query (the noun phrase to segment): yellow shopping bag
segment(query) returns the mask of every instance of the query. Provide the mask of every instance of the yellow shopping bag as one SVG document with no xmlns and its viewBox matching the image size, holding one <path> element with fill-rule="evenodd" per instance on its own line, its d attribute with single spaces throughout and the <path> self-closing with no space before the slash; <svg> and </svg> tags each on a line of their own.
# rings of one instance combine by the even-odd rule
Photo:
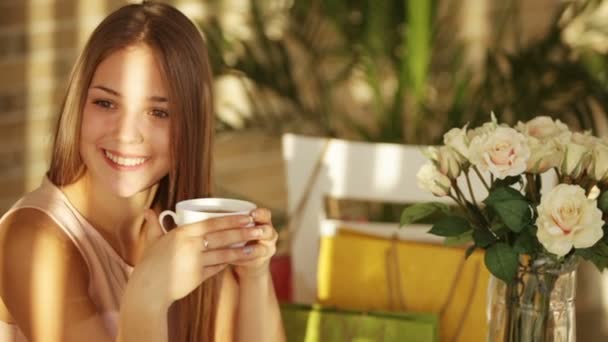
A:
<svg viewBox="0 0 608 342">
<path fill-rule="evenodd" d="M 386 239 L 347 231 L 341 229 L 333 236 L 321 238 L 318 273 L 318 299 L 322 305 L 355 310 L 389 310 L 439 314 L 440 320 L 440 331 L 441 341 L 460 342 L 485 341 L 487 332 L 486 316 L 485 311 L 489 274 L 484 265 L 482 251 L 474 252 L 465 262 L 463 248 L 450 247 L 426 243 Z"/>
</svg>

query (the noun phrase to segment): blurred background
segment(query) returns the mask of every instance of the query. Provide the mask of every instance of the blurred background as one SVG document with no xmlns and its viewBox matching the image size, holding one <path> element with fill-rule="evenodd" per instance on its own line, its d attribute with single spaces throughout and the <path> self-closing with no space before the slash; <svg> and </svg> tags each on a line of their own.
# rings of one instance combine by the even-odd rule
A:
<svg viewBox="0 0 608 342">
<path fill-rule="evenodd" d="M 278 229 L 286 222 L 286 191 L 280 134 L 290 132 L 373 142 L 393 142 L 419 145 L 437 143 L 448 128 L 487 121 L 492 110 L 504 122 L 513 123 L 540 115 L 555 116 L 575 129 L 590 130 L 601 137 L 607 134 L 608 86 L 608 1 L 596 0 L 298 0 L 168 0 L 198 24 L 208 41 L 215 76 L 217 128 L 215 177 L 217 195 L 245 198 L 272 209 Z M 89 33 L 107 14 L 129 1 L 109 0 L 0 0 L 0 215 L 25 192 L 37 187 L 47 167 L 51 135 L 70 70 Z M 590 309 L 580 311 L 580 317 L 600 319 L 603 302 L 608 304 L 608 289 L 604 288 L 601 275 L 584 263 L 577 300 Z M 342 203 L 343 208 L 335 213 L 365 220 L 375 216 L 389 220 L 392 213 L 401 212 L 378 204 Z"/>
<path fill-rule="evenodd" d="M 590 130 L 601 135 L 606 131 L 608 26 L 608 3 L 600 0 L 507 0 L 359 1 L 267 0 L 177 0 L 170 1 L 198 24 L 209 42 L 217 93 L 217 191 L 250 197 L 276 210 L 280 217 L 285 211 L 285 188 L 281 178 L 280 134 L 290 132 L 368 141 L 416 144 L 437 143 L 448 128 L 483 122 L 493 110 L 501 121 L 512 123 L 539 115 L 555 116 L 575 128 Z M 37 186 L 46 168 L 50 136 L 70 70 L 87 36 L 105 15 L 129 1 L 109 0 L 0 0 L 0 190 L 0 212 L 4 212 L 23 192 Z"/>
</svg>

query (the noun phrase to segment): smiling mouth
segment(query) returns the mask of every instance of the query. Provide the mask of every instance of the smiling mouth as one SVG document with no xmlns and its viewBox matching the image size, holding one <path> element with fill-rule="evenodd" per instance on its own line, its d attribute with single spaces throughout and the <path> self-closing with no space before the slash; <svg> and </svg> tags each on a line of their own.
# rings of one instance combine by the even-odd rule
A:
<svg viewBox="0 0 608 342">
<path fill-rule="evenodd" d="M 146 157 L 128 157 L 122 156 L 104 149 L 102 151 L 108 161 L 112 162 L 115 165 L 122 168 L 135 168 L 145 163 L 150 158 Z"/>
</svg>

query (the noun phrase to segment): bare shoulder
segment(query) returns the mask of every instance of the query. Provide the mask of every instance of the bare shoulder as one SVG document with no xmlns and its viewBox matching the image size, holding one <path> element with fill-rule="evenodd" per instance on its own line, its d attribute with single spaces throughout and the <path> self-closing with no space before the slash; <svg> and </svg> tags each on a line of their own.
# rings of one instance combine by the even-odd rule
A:
<svg viewBox="0 0 608 342">
<path fill-rule="evenodd" d="M 86 275 L 88 271 L 85 261 L 75 245 L 52 218 L 42 211 L 32 208 L 22 208 L 8 215 L 0 225 L 0 250 L 4 251 L 0 255 L 0 269 L 3 273 L 15 269 L 15 265 L 34 259 L 39 259 L 43 256 L 51 257 L 57 261 L 63 260 L 68 265 L 76 268 L 69 271 L 73 272 L 83 271 Z"/>
<path fill-rule="evenodd" d="M 15 321 L 29 338 L 46 329 L 32 326 L 40 317 L 35 317 L 37 312 L 51 314 L 56 317 L 65 316 L 69 303 L 88 301 L 88 269 L 82 256 L 71 240 L 61 229 L 54 220 L 43 212 L 36 209 L 24 208 L 9 214 L 0 225 L 0 286 L 0 296 Z M 87 307 L 88 314 L 93 313 Z"/>
<path fill-rule="evenodd" d="M 70 242 L 69 238 L 63 233 L 55 221 L 45 213 L 35 208 L 21 208 L 9 214 L 0 225 L 0 241 L 8 239 L 12 242 L 26 242 L 41 237 L 52 238 L 52 237 L 65 243 Z"/>
</svg>

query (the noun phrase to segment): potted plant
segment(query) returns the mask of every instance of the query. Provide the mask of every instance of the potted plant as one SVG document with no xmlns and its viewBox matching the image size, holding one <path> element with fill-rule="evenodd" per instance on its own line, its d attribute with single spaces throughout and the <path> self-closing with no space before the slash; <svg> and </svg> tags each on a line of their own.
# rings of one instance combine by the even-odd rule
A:
<svg viewBox="0 0 608 342">
<path fill-rule="evenodd" d="M 436 235 L 472 241 L 466 256 L 476 249 L 485 249 L 485 265 L 495 278 L 488 306 L 490 325 L 488 341 L 575 341 L 574 307 L 576 267 L 580 258 L 592 261 L 600 271 L 608 266 L 608 224 L 608 141 L 594 137 L 588 132 L 572 132 L 561 121 L 541 116 L 512 127 L 500 123 L 492 115 L 492 120 L 478 127 L 453 128 L 444 135 L 444 145 L 430 148 L 427 153 L 431 161 L 418 172 L 419 185 L 437 196 L 450 196 L 462 210 L 436 222 L 429 232 Z M 438 211 L 450 212 L 448 206 L 437 203 L 423 203 L 406 208 L 402 215 L 402 224 L 409 224 Z M 541 192 L 541 173 L 554 172 L 558 183 L 548 191 Z M 470 180 L 476 176 L 486 189 L 485 198 L 481 198 L 473 192 Z M 458 183 L 459 178 L 466 178 L 466 187 Z"/>
</svg>

